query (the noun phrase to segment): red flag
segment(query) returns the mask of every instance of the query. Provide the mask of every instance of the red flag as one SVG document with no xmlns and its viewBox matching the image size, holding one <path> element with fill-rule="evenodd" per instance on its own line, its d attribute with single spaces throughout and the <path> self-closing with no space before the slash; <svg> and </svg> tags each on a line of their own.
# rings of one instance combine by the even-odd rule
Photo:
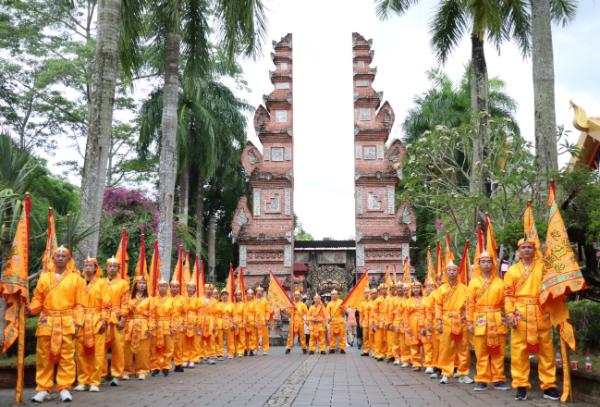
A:
<svg viewBox="0 0 600 407">
<path fill-rule="evenodd" d="M 468 275 L 470 267 L 470 262 L 468 250 L 469 246 L 469 242 L 466 242 L 461 261 L 459 268 L 458 282 L 467 285 L 468 283 Z"/>
<path fill-rule="evenodd" d="M 438 240 L 437 244 L 436 261 L 436 278 L 442 278 L 444 272 L 443 267 L 443 256 L 440 243 Z"/>
<path fill-rule="evenodd" d="M 139 276 L 142 272 L 144 275 L 148 275 L 146 259 L 145 242 L 145 238 L 142 233 L 141 240 L 141 245 L 137 264 L 136 265 L 136 269 L 135 274 Z M 149 293 L 153 293 L 152 295 L 154 296 L 156 282 L 152 278 L 149 278 L 147 289 Z"/>
<path fill-rule="evenodd" d="M 149 291 L 152 296 L 156 296 L 156 293 L 158 278 L 160 271 L 159 267 L 161 266 L 161 262 L 159 254 L 158 240 L 156 240 L 154 244 L 154 251 L 152 257 L 151 263 L 150 280 L 152 283 L 152 291 Z M 144 251 L 145 253 L 145 248 Z"/>
</svg>

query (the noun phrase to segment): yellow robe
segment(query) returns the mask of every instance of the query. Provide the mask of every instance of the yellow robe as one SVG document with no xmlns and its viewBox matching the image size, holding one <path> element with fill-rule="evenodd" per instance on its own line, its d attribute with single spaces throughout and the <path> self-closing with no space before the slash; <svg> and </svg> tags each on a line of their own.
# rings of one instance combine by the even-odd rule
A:
<svg viewBox="0 0 600 407">
<path fill-rule="evenodd" d="M 258 311 L 257 320 L 259 325 L 258 334 L 262 339 L 262 349 L 263 353 L 268 353 L 269 349 L 269 327 L 266 321 L 273 323 L 272 316 L 269 305 L 268 300 L 264 298 L 257 300 L 258 306 Z"/>
<path fill-rule="evenodd" d="M 178 316 L 176 311 L 173 306 L 174 299 L 165 295 L 164 299 L 158 296 L 151 299 L 151 306 L 154 310 L 154 321 L 153 326 L 155 326 L 151 343 L 151 370 L 170 370 L 171 366 L 171 361 L 174 349 L 174 336 L 171 336 L 171 332 L 178 328 Z"/>
<path fill-rule="evenodd" d="M 325 334 L 327 329 L 326 326 L 327 320 L 326 322 L 325 307 L 320 303 L 318 307 L 314 305 L 310 307 L 307 315 L 307 319 L 309 322 L 309 328 L 311 333 L 310 338 L 309 350 L 313 353 L 316 349 L 317 340 L 318 342 L 319 351 L 322 352 L 326 351 Z M 317 322 L 314 322 L 316 318 Z"/>
<path fill-rule="evenodd" d="M 458 375 L 469 375 L 470 359 L 470 344 L 466 321 L 466 296 L 467 286 L 461 283 L 456 282 L 452 287 L 448 284 L 442 285 L 439 289 L 439 293 L 435 298 L 435 310 L 436 330 L 438 325 L 442 325 L 443 329 L 440 340 L 440 347 L 438 357 L 438 366 L 442 371 L 442 375 L 452 377 L 456 358 L 458 355 Z M 450 291 L 454 293 L 449 295 Z"/>
<path fill-rule="evenodd" d="M 363 336 L 363 353 L 368 354 L 370 353 L 371 345 L 370 337 L 369 320 L 369 311 L 370 307 L 369 304 L 369 300 L 364 300 L 359 306 L 358 308 L 360 320 Z"/>
<path fill-rule="evenodd" d="M 79 332 L 76 345 L 77 357 L 77 375 L 79 384 L 85 384 L 91 386 L 99 386 L 101 382 L 102 370 L 106 351 L 105 346 L 105 333 L 99 333 L 103 323 L 108 324 L 111 307 L 106 280 L 95 277 L 84 287 L 83 304 L 85 311 L 84 325 Z"/>
<path fill-rule="evenodd" d="M 201 305 L 198 309 L 198 320 L 197 324 L 201 331 L 200 344 L 200 358 L 208 359 L 209 358 L 214 357 L 216 350 L 216 340 L 217 332 L 214 331 L 214 327 L 218 329 L 218 323 L 219 303 L 213 298 L 206 299 L 206 297 L 199 299 Z"/>
<path fill-rule="evenodd" d="M 246 350 L 246 329 L 244 316 L 245 308 L 245 303 L 241 301 L 235 304 L 233 317 L 236 328 L 234 334 L 235 332 L 235 343 L 236 347 L 235 352 L 238 355 L 243 355 Z"/>
<path fill-rule="evenodd" d="M 330 326 L 330 350 L 336 350 L 336 337 L 338 338 L 340 350 L 345 350 L 346 346 L 346 334 L 344 315 L 346 311 L 347 307 L 342 305 L 343 301 L 338 298 L 338 300 L 329 302 L 326 307 L 326 315 L 328 319 L 331 319 Z"/>
<path fill-rule="evenodd" d="M 556 386 L 556 368 L 550 327 L 551 323 L 549 314 L 541 312 L 539 302 L 543 272 L 543 264 L 533 261 L 528 271 L 529 276 L 521 283 L 519 282 L 526 271 L 521 261 L 517 263 L 510 267 L 504 278 L 505 302 L 505 308 L 508 317 L 515 316 L 517 320 L 517 328 L 511 330 L 511 372 L 513 388 L 524 387 L 528 389 L 531 385 L 528 380 L 530 369 L 529 354 L 536 352 L 539 360 L 538 371 L 543 390 Z"/>
<path fill-rule="evenodd" d="M 404 301 L 405 340 L 410 350 L 410 363 L 412 363 L 413 367 L 418 368 L 422 367 L 422 361 L 420 348 L 421 346 L 423 337 L 421 333 L 423 323 L 421 313 L 422 301 L 422 297 L 410 297 Z M 408 331 L 409 327 L 412 334 L 412 336 Z"/>
<path fill-rule="evenodd" d="M 200 335 L 197 335 L 198 323 L 198 310 L 200 306 L 200 302 L 204 299 L 195 297 L 184 297 L 184 323 L 186 327 L 185 331 L 182 335 L 183 362 L 197 362 L 200 357 Z"/>
<path fill-rule="evenodd" d="M 70 388 L 75 379 L 76 371 L 75 358 L 75 345 L 73 339 L 76 326 L 83 327 L 84 319 L 83 290 L 86 284 L 77 270 L 67 270 L 57 279 L 61 282 L 56 285 L 57 278 L 54 272 L 45 273 L 41 275 L 35 290 L 30 306 L 32 315 L 40 314 L 36 331 L 37 343 L 36 352 L 37 358 L 36 373 L 37 391 L 45 390 L 51 392 L 54 386 L 54 379 L 55 361 L 58 365 L 56 379 L 57 391 Z M 53 346 L 51 338 L 55 339 Z"/>
<path fill-rule="evenodd" d="M 155 326 L 152 303 L 151 298 L 145 298 L 140 301 L 138 297 L 129 299 L 129 313 L 127 317 L 125 332 L 125 367 L 124 374 L 131 376 L 136 374 L 146 376 L 150 369 L 150 345 L 151 341 L 146 332 L 153 330 Z"/>
<path fill-rule="evenodd" d="M 307 349 L 306 338 L 304 327 L 304 322 L 307 317 L 308 309 L 306 305 L 301 301 L 297 301 L 294 307 L 289 307 L 287 312 L 290 317 L 290 325 L 287 344 L 287 349 L 292 349 L 294 345 L 296 334 L 299 337 L 302 349 Z"/>
<path fill-rule="evenodd" d="M 246 338 L 246 349 L 249 351 L 258 351 L 258 330 L 256 329 L 257 317 L 259 313 L 258 306 L 256 299 L 252 299 L 246 303 L 244 313 L 245 324 Z"/>
<path fill-rule="evenodd" d="M 394 326 L 396 308 L 400 300 L 399 296 L 393 296 L 389 295 L 386 299 L 388 303 L 387 308 L 386 322 L 386 326 L 392 325 L 392 329 L 387 331 L 387 353 L 386 355 L 388 359 L 392 359 L 394 356 L 394 349 L 398 346 L 399 340 L 399 335 Z"/>
<path fill-rule="evenodd" d="M 184 361 L 183 356 L 183 344 L 185 332 L 184 327 L 187 317 L 185 309 L 186 302 L 184 297 L 182 295 L 173 296 L 173 310 L 175 317 L 173 322 L 174 324 L 175 335 L 173 339 L 174 345 L 173 358 L 175 366 L 182 365 Z"/>
<path fill-rule="evenodd" d="M 217 327 L 217 332 L 215 335 L 215 356 L 222 357 L 224 356 L 224 350 L 225 340 L 223 328 L 223 321 L 222 317 L 223 313 L 222 308 L 223 310 L 223 303 L 217 300 L 217 310 L 215 314 L 215 324 Z"/>
<path fill-rule="evenodd" d="M 429 331 L 429 327 L 434 328 L 434 315 L 435 313 L 434 292 L 423 298 L 421 306 L 421 311 L 423 315 L 423 327 L 426 331 L 426 335 L 423 339 L 423 347 L 424 365 L 426 368 L 435 367 L 437 363 L 437 358 L 439 346 L 439 332 L 436 337 L 435 328 L 433 333 Z"/>
<path fill-rule="evenodd" d="M 111 312 L 108 326 L 105 333 L 106 349 L 111 349 L 111 377 L 121 379 L 123 375 L 125 363 L 124 355 L 125 343 L 125 329 L 118 329 L 118 323 L 121 316 L 127 316 L 130 296 L 129 284 L 118 276 L 111 280 L 107 278 L 106 282 L 108 289 L 109 300 L 111 305 Z M 107 353 L 105 357 L 102 376 L 107 378 L 108 374 L 108 370 Z"/>
<path fill-rule="evenodd" d="M 235 341 L 234 320 L 235 304 L 230 301 L 225 303 L 221 303 L 221 308 L 222 330 L 224 339 L 227 343 L 227 353 L 228 357 L 233 357 L 235 353 L 236 346 Z M 221 350 L 217 352 L 220 356 L 224 355 L 224 342 L 219 346 L 223 346 Z"/>
</svg>

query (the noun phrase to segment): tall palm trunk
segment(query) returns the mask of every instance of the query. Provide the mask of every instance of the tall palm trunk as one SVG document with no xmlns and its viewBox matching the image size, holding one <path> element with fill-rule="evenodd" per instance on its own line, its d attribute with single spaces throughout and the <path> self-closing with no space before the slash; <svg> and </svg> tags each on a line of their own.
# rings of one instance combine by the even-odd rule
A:
<svg viewBox="0 0 600 407">
<path fill-rule="evenodd" d="M 211 204 L 211 208 L 209 218 L 209 226 L 208 249 L 208 276 L 210 283 L 215 281 L 216 251 L 216 212 Z"/>
<path fill-rule="evenodd" d="M 175 22 L 170 22 L 167 32 L 165 43 L 165 77 L 163 99 L 162 132 L 162 139 L 159 169 L 159 210 L 160 216 L 158 238 L 162 261 L 161 276 L 169 276 L 170 272 L 173 232 L 173 209 L 176 179 L 177 157 L 176 139 L 179 78 L 180 45 L 181 39 L 179 29 L 175 26 Z"/>
<path fill-rule="evenodd" d="M 179 223 L 187 230 L 188 221 L 189 205 L 189 165 L 186 160 L 186 163 L 179 177 L 179 187 L 180 191 L 179 202 Z M 185 243 L 183 243 L 184 247 L 184 250 L 187 250 Z"/>
<path fill-rule="evenodd" d="M 110 148 L 116 83 L 119 66 L 119 49 L 122 0 L 103 0 L 98 3 L 98 15 L 97 20 L 98 28 L 94 78 L 92 96 L 89 112 L 89 126 L 82 180 L 80 202 L 81 228 L 85 229 L 91 226 L 99 227 L 106 179 L 108 157 Z M 76 260 L 82 260 L 83 253 L 96 257 L 99 238 L 99 228 L 79 244 L 80 251 L 75 253 Z"/>
<path fill-rule="evenodd" d="M 543 213 L 547 212 L 546 205 L 549 185 L 548 180 L 548 174 L 558 169 L 557 154 L 555 99 L 555 82 L 553 52 L 550 5 L 550 0 L 531 0 L 532 24 L 532 56 L 534 91 L 535 125 L 536 167 L 536 181 L 537 191 L 536 196 L 538 212 Z"/>
<path fill-rule="evenodd" d="M 204 179 L 201 172 L 199 170 L 197 187 L 196 204 L 196 241 L 197 251 L 196 255 L 202 257 L 203 233 L 204 212 L 203 206 L 203 202 L 204 198 L 203 189 Z"/>
<path fill-rule="evenodd" d="M 477 33 L 472 33 L 471 37 L 472 45 L 472 53 L 470 70 L 471 108 L 473 112 L 488 112 L 489 86 L 487 68 L 484 51 L 484 44 L 483 39 Z M 484 192 L 483 178 L 483 174 L 480 167 L 476 167 L 472 164 L 471 169 L 471 176 L 472 182 L 470 187 L 471 193 Z M 484 147 L 484 140 L 475 138 L 473 145 L 473 156 L 472 163 L 483 162 L 484 156 L 483 145 Z M 485 135 L 485 124 L 486 118 L 481 118 L 478 123 L 473 123 L 479 126 L 479 134 Z"/>
</svg>

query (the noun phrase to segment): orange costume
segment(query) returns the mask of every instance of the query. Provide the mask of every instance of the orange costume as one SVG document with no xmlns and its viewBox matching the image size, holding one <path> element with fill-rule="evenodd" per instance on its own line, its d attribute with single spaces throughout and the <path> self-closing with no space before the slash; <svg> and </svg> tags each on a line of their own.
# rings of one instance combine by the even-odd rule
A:
<svg viewBox="0 0 600 407">
<path fill-rule="evenodd" d="M 342 305 L 343 301 L 339 298 L 335 301 L 330 301 L 326 307 L 326 314 L 327 318 L 332 320 L 329 324 L 330 328 L 329 332 L 331 336 L 330 341 L 330 351 L 336 349 L 336 337 L 338 340 L 340 349 L 345 351 L 346 345 L 346 333 L 344 315 L 346 311 L 347 307 Z"/>
<path fill-rule="evenodd" d="M 403 295 L 398 301 L 394 313 L 394 329 L 398 332 L 399 330 L 398 342 L 394 349 L 395 361 L 400 360 L 403 365 L 410 363 L 410 348 L 406 342 L 406 329 L 405 314 L 404 310 L 408 299 Z"/>
<path fill-rule="evenodd" d="M 421 345 L 423 342 L 422 329 L 424 325 L 422 310 L 422 302 L 423 300 L 421 296 L 416 297 L 411 295 L 408 299 L 405 300 L 404 307 L 405 335 L 405 342 L 408 346 L 410 350 L 410 361 L 415 369 L 422 367 L 421 349 Z"/>
<path fill-rule="evenodd" d="M 243 356 L 243 355 L 246 350 L 246 328 L 244 315 L 245 309 L 245 303 L 241 301 L 234 304 L 233 321 L 236 328 L 234 332 L 235 336 L 235 352 L 239 357 Z"/>
<path fill-rule="evenodd" d="M 504 278 L 505 302 L 505 307 L 508 318 L 517 317 L 517 328 L 511 330 L 511 372 L 513 388 L 524 387 L 528 390 L 531 386 L 528 380 L 530 369 L 529 354 L 537 354 L 539 359 L 538 370 L 542 390 L 556 387 L 556 366 L 554 357 L 551 330 L 551 323 L 549 314 L 542 312 L 540 308 L 540 295 L 544 268 L 542 264 L 533 260 L 527 271 L 521 261 L 510 267 Z"/>
<path fill-rule="evenodd" d="M 151 299 L 151 305 L 154 317 L 152 337 L 150 348 L 151 350 L 151 370 L 170 370 L 174 347 L 174 335 L 170 335 L 178 327 L 178 316 L 176 311 L 173 306 L 173 298 L 167 295 L 163 297 L 159 295 Z M 168 284 L 163 280 L 162 284 Z"/>
<path fill-rule="evenodd" d="M 269 338 L 270 330 L 267 321 L 273 323 L 272 319 L 273 317 L 270 308 L 269 303 L 267 299 L 263 297 L 259 301 L 258 297 L 256 300 L 258 304 L 257 316 L 257 320 L 259 327 L 257 331 L 262 340 L 262 348 L 263 354 L 267 354 L 269 350 Z M 263 289 L 259 286 L 257 289 L 257 293 Z M 257 348 L 258 351 L 258 345 Z"/>
<path fill-rule="evenodd" d="M 371 348 L 371 343 L 370 336 L 371 332 L 369 326 L 369 320 L 370 300 L 365 300 L 359 305 L 358 310 L 360 319 L 360 323 L 362 328 L 363 340 L 363 354 L 369 355 Z M 368 290 L 364 291 L 368 293 Z"/>
<path fill-rule="evenodd" d="M 376 358 L 381 359 L 386 355 L 387 349 L 385 343 L 386 331 L 385 327 L 386 309 L 385 298 L 382 296 L 378 296 L 372 303 L 370 317 L 370 327 L 376 326 L 376 331 L 374 334 L 374 342 L 372 344 Z"/>
<path fill-rule="evenodd" d="M 37 391 L 44 391 L 52 392 L 54 385 L 54 378 L 55 364 L 57 368 L 56 379 L 57 391 L 64 389 L 69 390 L 75 379 L 76 373 L 74 336 L 76 327 L 82 327 L 84 323 L 84 309 L 83 298 L 85 282 L 80 276 L 79 271 L 68 267 L 62 274 L 57 275 L 52 271 L 42 274 L 39 280 L 30 305 L 32 315 L 40 314 L 36 334 L 37 340 L 36 353 L 37 357 L 36 372 Z"/>
<path fill-rule="evenodd" d="M 83 305 L 85 309 L 84 326 L 79 330 L 78 339 L 76 344 L 77 358 L 77 369 L 78 383 L 89 386 L 100 386 L 102 373 L 102 369 L 106 352 L 105 347 L 105 331 L 101 335 L 99 332 L 103 324 L 107 326 L 110 315 L 111 306 L 108 291 L 107 280 L 99 278 L 103 274 L 95 259 L 88 259 L 88 261 L 93 262 L 97 265 L 97 273 L 89 283 L 84 280 L 85 285 L 83 299 Z"/>
<path fill-rule="evenodd" d="M 124 375 L 131 377 L 137 374 L 140 379 L 145 379 L 150 369 L 150 345 L 151 341 L 147 334 L 148 330 L 152 331 L 155 327 L 154 310 L 152 306 L 152 298 L 148 297 L 138 297 L 133 295 L 129 302 L 129 311 L 126 324 L 125 333 L 125 366 Z M 135 283 L 133 288 L 135 291 Z"/>
<path fill-rule="evenodd" d="M 111 349 L 111 377 L 119 379 L 123 378 L 125 364 L 124 360 L 125 338 L 125 329 L 118 329 L 118 323 L 121 318 L 125 319 L 128 313 L 128 308 L 130 295 L 128 282 L 117 275 L 114 279 L 107 278 L 106 283 L 108 290 L 109 299 L 111 306 L 110 315 L 107 328 L 105 334 L 106 350 Z M 108 367 L 107 354 L 104 355 L 103 377 L 108 376 Z"/>
<path fill-rule="evenodd" d="M 399 335 L 394 326 L 395 314 L 396 308 L 400 300 L 400 299 L 397 295 L 390 295 L 386 298 L 387 304 L 386 326 L 392 325 L 392 329 L 387 328 L 387 353 L 386 355 L 388 360 L 392 360 L 394 357 L 394 351 L 398 344 L 399 339 Z"/>
<path fill-rule="evenodd" d="M 440 334 L 433 328 L 434 324 L 435 308 L 435 297 L 437 290 L 437 288 L 422 299 L 421 307 L 421 311 L 423 315 L 424 328 L 426 331 L 426 335 L 423 339 L 424 366 L 427 368 L 432 368 L 437 366 L 438 353 L 439 347 Z M 433 332 L 430 331 L 430 327 Z"/>
<path fill-rule="evenodd" d="M 290 317 L 290 325 L 288 339 L 286 348 L 290 350 L 293 348 L 296 336 L 297 335 L 299 336 L 301 347 L 303 350 L 307 349 L 306 338 L 304 327 L 304 322 L 307 318 L 308 313 L 308 309 L 306 305 L 301 301 L 296 301 L 294 307 L 288 307 L 287 313 Z"/>
<path fill-rule="evenodd" d="M 312 305 L 308 311 L 307 318 L 309 322 L 310 336 L 309 347 L 310 353 L 315 352 L 318 340 L 319 351 L 324 353 L 326 349 L 325 336 L 327 328 L 326 325 L 327 324 L 325 312 L 325 308 L 321 302 L 319 305 Z"/>
<path fill-rule="evenodd" d="M 258 333 L 255 325 L 257 322 L 257 316 L 259 307 L 256 299 L 252 299 L 245 304 L 244 315 L 246 339 L 246 350 L 253 352 L 258 350 Z"/>
<path fill-rule="evenodd" d="M 469 335 L 467 329 L 465 308 L 466 306 L 466 296 L 467 286 L 461 283 L 457 282 L 451 287 L 449 283 L 443 285 L 438 289 L 439 293 L 435 298 L 435 316 L 436 326 L 443 325 L 443 330 L 440 339 L 437 367 L 442 370 L 442 375 L 448 377 L 452 377 L 455 363 L 456 355 L 458 355 L 458 374 L 461 376 L 469 376 L 470 356 Z"/>
<path fill-rule="evenodd" d="M 234 358 L 236 349 L 235 342 L 234 319 L 235 305 L 232 301 L 229 301 L 221 303 L 221 311 L 222 329 L 224 340 L 220 345 L 222 350 L 218 350 L 217 353 L 222 356 L 224 353 L 225 339 L 227 343 L 227 354 L 229 359 Z M 222 291 L 221 295 L 224 293 Z"/>
<path fill-rule="evenodd" d="M 173 299 L 173 311 L 174 315 L 173 323 L 173 327 L 175 331 L 175 335 L 173 338 L 174 347 L 173 358 L 175 366 L 179 366 L 183 364 L 184 360 L 183 354 L 184 332 L 184 325 L 186 324 L 185 299 L 183 296 L 178 294 Z"/>
<path fill-rule="evenodd" d="M 213 332 L 218 323 L 219 304 L 213 297 L 198 298 L 200 305 L 198 309 L 197 326 L 201 333 L 200 338 L 199 357 L 205 359 L 213 358 L 216 351 L 216 339 L 217 333 Z"/>
<path fill-rule="evenodd" d="M 201 298 L 185 296 L 184 301 L 184 306 L 183 311 L 184 315 L 183 319 L 186 326 L 185 332 L 182 335 L 183 366 L 188 368 L 188 364 L 197 362 L 200 357 L 199 355 L 200 343 L 200 335 L 197 334 L 197 314 L 200 303 L 203 299 Z"/>
</svg>

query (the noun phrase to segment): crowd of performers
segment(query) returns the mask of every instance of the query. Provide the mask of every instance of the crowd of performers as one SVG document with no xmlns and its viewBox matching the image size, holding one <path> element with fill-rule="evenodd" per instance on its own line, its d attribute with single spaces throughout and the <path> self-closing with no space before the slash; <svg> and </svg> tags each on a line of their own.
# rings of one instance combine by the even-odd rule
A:
<svg viewBox="0 0 600 407">
<path fill-rule="evenodd" d="M 76 270 L 68 250 L 60 247 L 52 258 L 54 270 L 41 275 L 32 300 L 26 310 L 27 314 L 40 314 L 37 332 L 37 393 L 32 400 L 38 402 L 46 401 L 56 385 L 62 401 L 71 401 L 70 387 L 76 382 L 74 390 L 98 392 L 100 384 L 108 377 L 107 349 L 111 350 L 110 370 L 111 386 L 119 386 L 122 380 L 145 380 L 147 376 L 168 375 L 173 365 L 175 373 L 202 363 L 214 365 L 218 359 L 257 355 L 262 341 L 262 354 L 266 356 L 269 350 L 269 325 L 273 323 L 273 315 L 262 288 L 234 292 L 235 302 L 227 290 L 218 293 L 210 283 L 203 286 L 204 296 L 196 295 L 198 278 L 183 281 L 158 279 L 155 297 L 148 294 L 146 274 L 135 275 L 132 287 L 120 274 L 121 263 L 114 258 L 107 260 L 107 278 L 96 259 L 84 261 L 83 274 Z M 459 281 L 459 268 L 450 260 L 442 276 L 430 272 L 423 286 L 419 281 L 380 285 L 378 289 L 365 289 L 364 300 L 358 307 L 358 318 L 363 334 L 363 355 L 429 374 L 445 385 L 454 377 L 461 383 L 476 383 L 475 390 L 508 390 L 504 373 L 507 333 L 511 329 L 511 365 L 512 387 L 517 389 L 516 400 L 525 400 L 529 389 L 530 353 L 539 357 L 538 370 L 544 397 L 557 401 L 556 371 L 549 316 L 540 309 L 540 294 L 543 270 L 543 264 L 535 259 L 536 242 L 521 239 L 518 244 L 519 262 L 511 267 L 502 280 L 497 274 L 497 260 L 483 251 L 474 266 L 473 277 L 467 286 Z M 325 306 L 317 294 L 309 310 L 297 291 L 286 313 L 290 320 L 290 331 L 286 353 L 290 353 L 297 336 L 304 354 L 326 353 L 326 336 L 331 335 L 329 352 L 334 353 L 338 345 L 341 354 L 345 354 L 345 306 L 335 290 L 331 293 L 332 300 Z M 471 362 L 471 343 L 475 349 L 477 376 L 469 377 Z M 305 325 L 311 334 L 307 352 Z"/>
</svg>

